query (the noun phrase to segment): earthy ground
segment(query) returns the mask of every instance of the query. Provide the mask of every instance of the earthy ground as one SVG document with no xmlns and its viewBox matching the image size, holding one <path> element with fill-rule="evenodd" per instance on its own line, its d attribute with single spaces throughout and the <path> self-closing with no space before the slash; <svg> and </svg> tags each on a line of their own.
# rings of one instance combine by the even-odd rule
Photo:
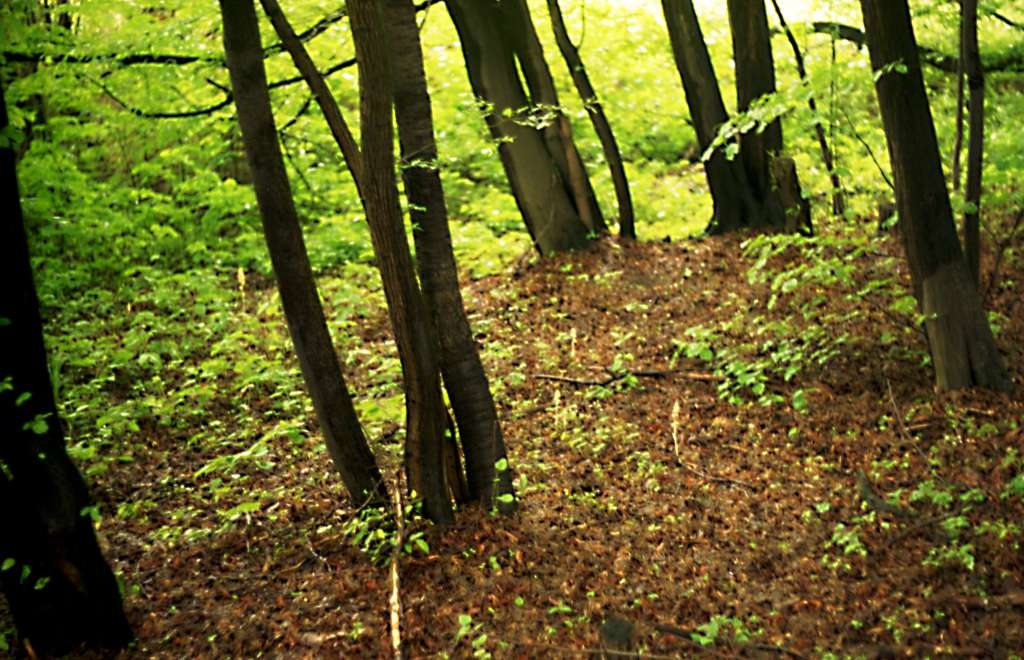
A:
<svg viewBox="0 0 1024 660">
<path fill-rule="evenodd" d="M 823 327 L 828 334 L 847 332 L 853 338 L 837 358 L 808 366 L 788 382 L 773 376 L 766 386 L 782 403 L 734 405 L 718 397 L 719 378 L 704 360 L 672 357 L 687 328 L 757 311 L 762 323 L 792 317 L 797 329 L 816 324 L 782 305 L 767 309 L 767 285 L 749 284 L 737 237 L 689 243 L 620 246 L 609 241 L 585 253 L 520 266 L 510 274 L 467 283 L 466 299 L 494 384 L 521 499 L 520 512 L 509 519 L 474 510 L 460 512 L 454 528 L 425 530 L 430 552 L 401 558 L 402 639 L 408 656 L 582 657 L 604 645 L 619 643 L 653 657 L 926 657 L 1011 657 L 1024 651 L 1024 556 L 1021 552 L 1024 486 L 1014 491 L 1014 478 L 1024 473 L 1021 396 L 1024 327 L 1019 285 L 1001 287 L 989 306 L 1004 314 L 999 339 L 1019 393 L 934 393 L 930 368 L 921 364 L 925 341 L 878 307 Z M 279 462 L 270 472 L 242 465 L 259 487 L 271 492 L 283 482 L 300 497 L 270 502 L 225 529 L 214 515 L 188 523 L 222 530 L 189 540 L 151 541 L 159 513 L 127 519 L 110 516 L 102 527 L 108 554 L 127 584 L 127 608 L 139 641 L 120 657 L 384 657 L 390 655 L 389 572 L 372 566 L 340 531 L 352 514 L 323 453 L 294 451 L 281 439 Z M 97 478 L 96 495 L 105 508 L 145 499 L 172 513 L 208 457 L 168 445 L 178 441 L 151 430 L 152 457 Z M 383 315 L 363 320 L 358 329 L 365 342 L 389 352 Z M 860 259 L 866 263 L 897 249 L 889 239 Z M 810 292 L 844 305 L 840 288 Z M 369 389 L 356 367 L 351 375 L 356 392 Z M 1008 261 L 1001 277 L 1011 283 L 1021 276 Z M 748 340 L 726 331 L 724 342 Z M 895 340 L 879 342 L 887 328 Z"/>
</svg>

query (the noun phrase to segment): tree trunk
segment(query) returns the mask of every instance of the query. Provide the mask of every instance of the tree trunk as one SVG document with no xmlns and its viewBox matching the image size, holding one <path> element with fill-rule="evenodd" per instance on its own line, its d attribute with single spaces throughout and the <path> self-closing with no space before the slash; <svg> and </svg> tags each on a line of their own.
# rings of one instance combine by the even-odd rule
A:
<svg viewBox="0 0 1024 660">
<path fill-rule="evenodd" d="M 762 210 L 768 224 L 781 227 L 790 232 L 801 231 L 813 234 L 809 204 L 803 197 L 794 162 L 783 154 L 782 119 L 775 119 L 762 130 L 753 130 L 743 133 L 740 138 L 740 158 L 755 197 L 762 205 Z M 758 98 L 776 93 L 776 85 L 772 47 L 764 0 L 728 0 L 727 4 L 734 56 L 738 112 L 745 113 Z M 782 159 L 782 163 L 774 164 L 775 159 Z"/>
<path fill-rule="evenodd" d="M 497 471 L 495 467 L 502 458 L 507 466 L 506 450 L 494 402 L 463 305 L 452 247 L 444 194 L 438 169 L 431 104 L 425 77 L 415 9 L 411 0 L 386 0 L 385 7 L 390 43 L 402 45 L 393 51 L 395 109 L 402 159 L 401 169 L 409 205 L 421 285 L 437 329 L 441 351 L 441 369 L 458 428 L 466 464 L 469 497 L 485 506 L 497 505 L 504 511 L 514 510 L 514 502 L 505 501 L 514 491 L 509 469 Z"/>
<path fill-rule="evenodd" d="M 553 114 L 553 120 L 542 129 L 549 149 L 564 179 L 569 185 L 582 221 L 592 233 L 602 232 L 607 229 L 588 176 L 571 134 L 571 125 L 560 103 L 555 85 L 530 13 L 526 0 L 500 0 L 496 6 L 501 13 L 499 25 L 515 52 L 533 104 L 537 107 Z"/>
<path fill-rule="evenodd" d="M 663 0 L 663 8 L 674 56 L 682 81 L 687 102 L 701 151 L 706 151 L 715 138 L 719 127 L 727 121 L 728 117 L 709 54 L 699 24 L 692 0 Z M 709 233 L 722 233 L 744 227 L 764 226 L 765 220 L 760 206 L 754 197 L 742 164 L 737 160 L 728 160 L 722 149 L 717 149 L 705 163 L 705 170 L 714 205 L 714 213 L 707 229 Z"/>
<path fill-rule="evenodd" d="M 357 190 L 361 189 L 362 167 L 362 160 L 359 148 L 323 76 L 317 69 L 301 41 L 296 34 L 285 16 L 277 0 L 260 0 L 263 7 L 282 43 L 313 94 L 324 116 L 333 137 L 340 150 L 353 177 Z"/>
<path fill-rule="evenodd" d="M 925 322 L 939 388 L 950 389 L 977 385 L 1007 391 L 1012 384 L 1002 363 L 976 289 L 961 252 L 941 165 L 937 140 L 928 103 L 907 0 L 861 0 L 872 65 L 876 72 L 876 88 L 895 180 L 897 206 L 915 292 Z"/>
<path fill-rule="evenodd" d="M 965 191 L 965 200 L 968 206 L 963 219 L 963 229 L 964 249 L 967 267 L 976 287 L 980 281 L 980 208 L 982 189 L 982 177 L 984 134 L 984 75 L 979 50 L 977 26 L 978 0 L 962 0 L 962 36 L 964 67 L 969 92 L 968 111 L 968 146 Z"/>
<path fill-rule="evenodd" d="M 615 138 L 602 106 L 592 85 L 576 46 L 569 37 L 558 0 L 546 0 L 557 45 L 569 69 L 573 82 L 590 118 L 595 131 L 601 143 L 603 152 L 609 168 L 615 191 L 619 215 L 620 237 L 628 239 L 636 239 L 634 211 L 628 181 L 625 172 L 621 155 Z"/>
<path fill-rule="evenodd" d="M 0 477 L 0 508 L 4 517 L 0 541 L 0 581 L 20 639 L 31 657 L 68 654 L 83 645 L 116 649 L 127 645 L 133 634 L 124 614 L 116 580 L 99 547 L 88 511 L 91 503 L 85 482 L 66 453 L 63 432 L 51 384 L 15 173 L 15 156 L 10 146 L 0 146 L 0 251 L 0 281 L 5 282 L 0 297 Z M 8 120 L 3 91 L 0 87 L 0 132 L 7 128 Z"/>
<path fill-rule="evenodd" d="M 734 57 L 737 99 L 737 110 L 742 113 L 748 111 L 752 103 L 759 97 L 776 92 L 773 57 L 765 7 L 763 0 L 728 0 L 727 5 Z M 744 166 L 749 183 L 763 196 L 772 186 L 770 159 L 781 152 L 783 147 L 781 120 L 777 118 L 762 131 L 748 131 L 740 136 L 740 159 Z"/>
<path fill-rule="evenodd" d="M 593 228 L 584 221 L 590 211 L 578 186 L 574 187 L 569 177 L 567 154 L 576 149 L 563 142 L 564 135 L 554 140 L 551 131 L 545 131 L 543 125 L 548 119 L 537 113 L 552 110 L 536 108 L 536 90 L 532 101 L 524 89 L 519 70 L 536 72 L 536 62 L 517 53 L 516 40 L 509 35 L 521 26 L 503 25 L 506 13 L 497 0 L 447 0 L 446 5 L 458 32 L 471 84 L 475 94 L 489 105 L 485 119 L 498 148 L 518 206 L 537 249 L 542 254 L 584 247 Z"/>
<path fill-rule="evenodd" d="M 302 235 L 298 217 L 280 151 L 268 93 L 257 19 L 252 0 L 221 0 L 225 48 L 239 120 L 252 173 L 264 231 L 286 318 L 303 376 L 310 393 L 328 450 L 355 505 L 387 506 L 388 498 L 380 473 L 360 425 L 329 334 Z"/>
<path fill-rule="evenodd" d="M 425 514 L 437 523 L 449 523 L 454 519 L 446 478 L 444 446 L 447 420 L 440 384 L 438 342 L 416 279 L 402 218 L 394 169 L 390 48 L 380 4 L 375 0 L 349 0 L 347 5 L 359 69 L 360 91 L 360 109 L 363 161 L 363 200 L 402 366 L 406 392 L 407 428 L 405 463 L 409 488 L 422 497 Z"/>
</svg>

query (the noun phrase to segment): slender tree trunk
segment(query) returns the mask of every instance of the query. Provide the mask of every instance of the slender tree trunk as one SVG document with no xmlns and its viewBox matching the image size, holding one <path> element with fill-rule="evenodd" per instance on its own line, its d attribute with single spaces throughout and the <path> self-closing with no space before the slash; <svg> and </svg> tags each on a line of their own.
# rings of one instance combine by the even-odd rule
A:
<svg viewBox="0 0 1024 660">
<path fill-rule="evenodd" d="M 99 547 L 88 511 L 91 503 L 85 482 L 66 453 L 63 433 L 49 375 L 41 322 L 20 204 L 12 149 L 4 144 L 0 146 L 0 280 L 4 282 L 0 295 L 0 507 L 4 519 L 0 539 L 0 585 L 7 600 L 20 640 L 32 658 L 70 653 L 82 645 L 117 649 L 127 645 L 133 634 L 124 614 L 116 580 Z M 0 87 L 0 132 L 7 128 L 8 120 L 3 91 Z"/>
<path fill-rule="evenodd" d="M 729 119 L 693 4 L 691 0 L 662 0 L 663 8 L 674 56 L 681 78 L 687 102 L 701 151 L 706 151 L 716 137 L 718 128 Z M 764 219 L 760 206 L 754 197 L 742 165 L 738 160 L 728 160 L 722 149 L 717 149 L 705 163 L 705 170 L 714 205 L 714 213 L 706 231 L 710 233 L 722 233 L 744 227 L 764 226 Z"/>
<path fill-rule="evenodd" d="M 253 0 L 220 0 L 224 28 L 224 43 L 239 120 L 252 173 L 264 231 L 289 329 L 304 378 L 310 393 L 328 450 L 354 503 L 358 506 L 368 503 L 386 507 L 388 499 L 378 468 L 360 425 L 329 334 L 302 235 L 298 217 L 280 151 L 267 88 L 258 24 Z"/>
<path fill-rule="evenodd" d="M 915 292 L 925 321 L 938 386 L 946 390 L 976 385 L 1007 391 L 1012 385 L 996 346 L 976 289 L 960 248 L 941 165 L 937 140 L 928 103 L 907 0 L 861 0 L 872 66 L 877 73 L 876 88 L 895 180 L 897 206 Z M 899 71 L 891 67 L 896 63 L 903 65 Z"/>
<path fill-rule="evenodd" d="M 342 114 L 338 105 L 325 80 L 316 67 L 302 43 L 287 20 L 277 0 L 260 0 L 264 9 L 284 47 L 288 52 L 297 68 L 305 80 L 325 117 L 329 128 L 343 156 L 356 184 L 357 190 L 361 189 L 362 160 L 359 148 Z"/>
<path fill-rule="evenodd" d="M 603 152 L 609 168 L 615 191 L 619 215 L 620 237 L 628 239 L 636 239 L 634 211 L 628 181 L 626 176 L 620 151 L 602 105 L 592 85 L 576 46 L 569 37 L 558 0 L 546 0 L 557 45 L 569 69 L 573 81 L 579 95 L 582 100 L 601 143 Z"/>
<path fill-rule="evenodd" d="M 808 93 L 808 106 L 814 118 L 814 128 L 823 164 L 828 172 L 832 189 L 832 212 L 835 217 L 842 217 L 845 213 L 845 201 L 842 183 L 835 167 L 835 158 L 828 141 L 824 127 L 818 115 L 817 101 L 813 93 Z M 790 45 L 794 56 L 794 62 L 801 81 L 807 81 L 808 75 L 802 51 L 782 12 L 778 0 L 771 0 L 776 15 Z"/>
<path fill-rule="evenodd" d="M 514 510 L 514 502 L 502 501 L 514 492 L 501 429 L 490 389 L 464 309 L 452 247 L 444 195 L 438 168 L 431 104 L 425 77 L 415 9 L 411 0 L 386 0 L 385 7 L 390 43 L 402 45 L 393 51 L 395 113 L 403 162 L 401 168 L 413 226 L 418 269 L 423 291 L 437 328 L 441 351 L 441 369 L 458 428 L 465 459 L 469 497 L 485 506 L 496 504 L 504 511 Z M 495 466 L 504 458 L 506 470 L 497 471 Z"/>
<path fill-rule="evenodd" d="M 495 140 L 515 198 L 528 230 L 539 252 L 545 254 L 582 247 L 588 243 L 588 234 L 593 230 L 585 222 L 587 204 L 582 204 L 578 186 L 574 188 L 567 174 L 568 162 L 563 168 L 559 163 L 565 161 L 568 147 L 560 145 L 552 149 L 552 134 L 538 128 L 538 110 L 524 88 L 519 65 L 526 69 L 528 63 L 517 59 L 515 44 L 509 37 L 510 26 L 501 25 L 504 14 L 497 0 L 447 0 L 446 5 L 458 32 L 471 84 L 475 94 L 488 104 L 486 119 L 491 135 Z"/>
<path fill-rule="evenodd" d="M 438 344 L 415 274 L 403 223 L 395 177 L 393 145 L 391 44 L 388 39 L 380 5 L 377 0 L 349 0 L 347 5 L 359 69 L 360 91 L 360 111 L 364 173 L 364 204 L 402 366 L 406 391 L 407 425 L 405 464 L 409 487 L 423 498 L 424 513 L 438 524 L 450 523 L 453 516 L 446 475 L 444 448 L 447 418 L 440 386 Z"/>
<path fill-rule="evenodd" d="M 969 92 L 968 123 L 968 148 L 965 193 L 965 200 L 968 206 L 963 219 L 963 235 L 965 256 L 968 269 L 977 287 L 980 281 L 980 223 L 979 219 L 982 189 L 982 175 L 984 140 L 984 75 L 978 41 L 977 22 L 978 0 L 962 0 L 962 35 L 964 68 Z"/>
</svg>

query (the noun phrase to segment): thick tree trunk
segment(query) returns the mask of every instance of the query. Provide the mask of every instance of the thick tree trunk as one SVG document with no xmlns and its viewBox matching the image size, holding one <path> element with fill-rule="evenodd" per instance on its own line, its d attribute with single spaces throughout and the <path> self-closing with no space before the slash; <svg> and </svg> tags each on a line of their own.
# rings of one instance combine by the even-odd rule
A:
<svg viewBox="0 0 1024 660">
<path fill-rule="evenodd" d="M 576 46 L 569 37 L 558 0 L 546 0 L 557 45 L 568 67 L 576 89 L 585 106 L 595 131 L 601 143 L 603 152 L 609 168 L 615 191 L 619 215 L 620 237 L 630 239 L 636 239 L 634 211 L 628 181 L 625 172 L 621 155 L 615 138 L 602 106 L 592 85 Z"/>
<path fill-rule="evenodd" d="M 928 103 L 907 0 L 861 0 L 872 65 L 877 73 L 876 88 L 895 179 L 897 208 L 915 291 L 925 322 L 938 384 L 943 390 L 978 385 L 1000 390 L 1010 390 L 1011 384 L 996 346 L 976 289 L 961 252 L 941 165 L 937 140 Z"/>
<path fill-rule="evenodd" d="M 31 657 L 63 655 L 82 645 L 111 648 L 125 647 L 132 637 L 114 575 L 102 555 L 87 511 L 91 503 L 84 480 L 66 454 L 63 433 L 49 375 L 42 329 L 15 174 L 15 156 L 10 146 L 0 146 L 0 275 L 3 286 L 0 296 L 0 469 L 0 509 L 4 518 L 0 538 L 0 582 L 21 640 Z M 6 107 L 0 87 L 0 132 L 8 126 Z"/>
<path fill-rule="evenodd" d="M 592 230 L 584 220 L 588 213 L 588 205 L 582 202 L 578 185 L 574 188 L 568 174 L 567 154 L 571 147 L 553 141 L 551 132 L 538 127 L 536 101 L 528 96 L 520 76 L 520 65 L 525 75 L 528 66 L 536 64 L 532 59 L 517 60 L 516 43 L 509 35 L 514 26 L 504 25 L 505 12 L 496 0 L 447 0 L 446 5 L 458 32 L 471 84 L 475 94 L 489 105 L 485 120 L 496 143 L 520 212 L 539 252 L 543 254 L 584 247 Z"/>
<path fill-rule="evenodd" d="M 728 0 L 727 5 L 734 57 L 738 112 L 746 112 L 758 97 L 776 92 L 774 64 L 764 0 Z M 740 159 L 743 163 L 749 182 L 757 192 L 763 195 L 772 188 L 770 159 L 782 151 L 783 145 L 781 119 L 776 119 L 762 131 L 748 131 L 740 137 Z"/>
<path fill-rule="evenodd" d="M 425 77 L 415 9 L 412 0 L 386 0 L 385 7 L 390 43 L 402 45 L 393 51 L 395 111 L 403 163 L 401 169 L 409 205 L 421 285 L 437 329 L 441 351 L 441 369 L 458 428 L 465 459 L 469 497 L 485 506 L 497 505 L 504 511 L 514 510 L 514 502 L 498 501 L 498 495 L 514 495 L 511 473 L 508 469 L 498 472 L 495 467 L 502 458 L 507 463 L 505 446 L 493 398 L 464 309 L 452 247 L 444 195 L 438 168 L 431 104 Z"/>
<path fill-rule="evenodd" d="M 438 342 L 416 279 L 399 203 L 393 149 L 391 44 L 387 36 L 380 4 L 375 0 L 349 0 L 347 5 L 359 69 L 360 89 L 360 108 L 363 161 L 363 200 L 402 366 L 406 391 L 407 429 L 405 464 L 409 488 L 422 497 L 425 514 L 437 523 L 451 523 L 453 516 L 446 475 L 444 448 L 447 418 L 440 386 Z"/>
<path fill-rule="evenodd" d="M 687 102 L 701 151 L 706 151 L 715 138 L 719 127 L 729 119 L 693 4 L 691 0 L 663 0 L 663 8 L 674 56 L 682 81 Z M 709 233 L 721 233 L 745 227 L 765 226 L 765 219 L 760 206 L 754 196 L 742 164 L 737 160 L 728 160 L 722 150 L 718 148 L 705 163 L 705 170 L 714 203 L 714 213 L 708 228 Z"/>
<path fill-rule="evenodd" d="M 783 140 L 781 119 L 777 119 L 759 131 L 748 131 L 740 136 L 740 158 L 755 198 L 762 204 L 762 211 L 768 224 L 781 227 L 790 232 L 799 231 L 813 234 L 809 204 L 803 197 L 793 159 L 783 156 Z M 776 92 L 776 86 L 772 46 L 764 0 L 728 0 L 727 4 L 734 56 L 737 98 L 737 108 L 740 113 L 747 112 L 756 99 Z"/>
<path fill-rule="evenodd" d="M 513 46 L 533 104 L 553 114 L 553 121 L 543 128 L 549 151 L 558 165 L 563 178 L 569 185 L 581 219 L 590 231 L 595 233 L 605 231 L 606 226 L 585 168 L 572 137 L 570 122 L 563 110 L 538 36 L 536 32 L 526 0 L 502 0 L 495 5 L 501 13 L 499 24 L 509 43 Z"/>
<path fill-rule="evenodd" d="M 358 419 L 328 331 L 279 147 L 268 93 L 257 19 L 252 0 L 221 0 L 225 48 L 239 120 L 252 173 L 264 231 L 289 329 L 304 378 L 310 393 L 328 450 L 355 505 L 370 504 L 386 507 L 388 499 L 381 476 Z"/>
<path fill-rule="evenodd" d="M 980 283 L 980 209 L 982 189 L 982 176 L 984 137 L 984 74 L 979 51 L 977 24 L 978 0 L 962 0 L 962 53 L 968 89 L 968 145 L 965 194 L 965 201 L 969 205 L 963 219 L 963 235 L 965 256 L 968 270 L 976 286 Z"/>
</svg>

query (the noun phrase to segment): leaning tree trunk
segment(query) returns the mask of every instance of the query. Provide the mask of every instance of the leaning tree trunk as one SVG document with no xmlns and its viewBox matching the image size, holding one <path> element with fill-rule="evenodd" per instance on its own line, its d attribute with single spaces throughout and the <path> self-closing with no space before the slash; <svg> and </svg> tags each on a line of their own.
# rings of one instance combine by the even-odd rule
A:
<svg viewBox="0 0 1024 660">
<path fill-rule="evenodd" d="M 446 479 L 445 434 L 447 430 L 447 417 L 440 386 L 438 343 L 415 274 L 403 223 L 394 170 L 390 47 L 378 0 L 349 0 L 347 5 L 359 69 L 360 91 L 360 109 L 363 161 L 363 200 L 402 366 L 406 392 L 407 430 L 405 461 L 408 486 L 423 499 L 424 513 L 435 522 L 447 523 L 453 520 L 452 506 Z"/>
<path fill-rule="evenodd" d="M 325 320 L 280 150 L 268 92 L 258 25 L 253 0 L 221 0 L 225 48 L 237 110 L 268 247 L 288 325 L 303 376 L 309 390 L 328 450 L 354 503 L 359 506 L 369 502 L 376 506 L 387 506 L 388 498 L 380 473 L 358 420 Z"/>
<path fill-rule="evenodd" d="M 674 56 L 682 81 L 687 102 L 701 151 L 705 152 L 714 140 L 721 125 L 728 121 L 728 116 L 709 54 L 699 24 L 692 0 L 663 0 L 663 8 Z M 765 219 L 761 207 L 754 195 L 743 167 L 739 161 L 727 159 L 722 149 L 716 149 L 705 162 L 705 170 L 714 205 L 713 217 L 708 226 L 708 233 L 721 233 L 745 227 L 765 226 Z"/>
<path fill-rule="evenodd" d="M 30 658 L 67 654 L 82 645 L 117 649 L 126 646 L 132 637 L 114 575 L 101 553 L 88 511 L 91 503 L 85 482 L 66 453 L 63 434 L 48 369 L 37 296 L 34 285 L 15 172 L 15 155 L 9 144 L 0 146 L 0 279 L 4 283 L 0 298 L 0 510 L 4 519 L 0 533 L 0 585 L 6 597 L 20 639 Z M 0 87 L 0 132 L 8 126 L 6 107 Z"/>
<path fill-rule="evenodd" d="M 871 61 L 876 74 L 876 89 L 895 179 L 897 206 L 915 292 L 925 322 L 938 386 L 946 390 L 976 385 L 1007 391 L 1011 384 L 989 326 L 977 291 L 960 248 L 941 164 L 937 140 L 925 89 L 907 0 L 861 0 Z"/>
<path fill-rule="evenodd" d="M 543 129 L 548 148 L 570 188 L 582 221 L 592 233 L 605 232 L 606 226 L 585 168 L 572 137 L 570 122 L 560 103 L 555 85 L 530 13 L 526 0 L 502 0 L 496 5 L 502 15 L 499 21 L 502 32 L 513 46 L 533 104 L 544 111 L 552 113 L 554 119 L 546 124 Z"/>
<path fill-rule="evenodd" d="M 962 17 L 961 21 L 963 69 L 967 79 L 968 94 L 968 145 L 965 194 L 967 209 L 963 218 L 963 230 L 964 250 L 968 269 L 977 287 L 980 280 L 980 204 L 981 200 L 984 133 L 984 76 L 978 43 L 977 20 L 978 0 L 962 0 Z"/>
<path fill-rule="evenodd" d="M 496 0 L 447 0 L 446 5 L 458 32 L 472 88 L 475 94 L 489 105 L 485 120 L 496 143 L 515 199 L 536 247 L 541 255 L 586 246 L 591 229 L 584 220 L 587 211 L 559 163 L 568 151 L 564 144 L 551 151 L 551 136 L 537 127 L 540 110 L 524 89 L 515 47 L 508 34 L 509 26 L 502 26 L 503 11 Z"/>
<path fill-rule="evenodd" d="M 467 482 L 470 498 L 486 506 L 498 505 L 504 511 L 514 510 L 513 487 L 503 438 L 494 402 L 463 305 L 449 229 L 445 199 L 438 168 L 431 104 L 425 77 L 419 34 L 412 0 L 386 0 L 385 9 L 390 42 L 402 45 L 393 51 L 395 113 L 403 162 L 401 168 L 413 226 L 418 270 L 424 295 L 431 310 L 440 341 L 441 369 L 458 428 L 466 464 Z M 495 469 L 503 459 L 505 470 Z"/>
<path fill-rule="evenodd" d="M 288 52 L 314 97 L 324 116 L 329 129 L 344 158 L 358 191 L 361 187 L 362 169 L 362 159 L 359 148 L 324 77 L 317 69 L 303 43 L 291 26 L 277 0 L 260 0 L 265 12 L 279 37 L 284 48 Z"/>
<path fill-rule="evenodd" d="M 634 211 L 628 181 L 624 168 L 621 153 L 600 101 L 593 87 L 577 47 L 569 37 L 558 0 L 546 0 L 557 45 L 569 69 L 573 82 L 589 116 L 601 144 L 614 186 L 619 214 L 618 220 L 621 238 L 636 239 Z"/>
</svg>

